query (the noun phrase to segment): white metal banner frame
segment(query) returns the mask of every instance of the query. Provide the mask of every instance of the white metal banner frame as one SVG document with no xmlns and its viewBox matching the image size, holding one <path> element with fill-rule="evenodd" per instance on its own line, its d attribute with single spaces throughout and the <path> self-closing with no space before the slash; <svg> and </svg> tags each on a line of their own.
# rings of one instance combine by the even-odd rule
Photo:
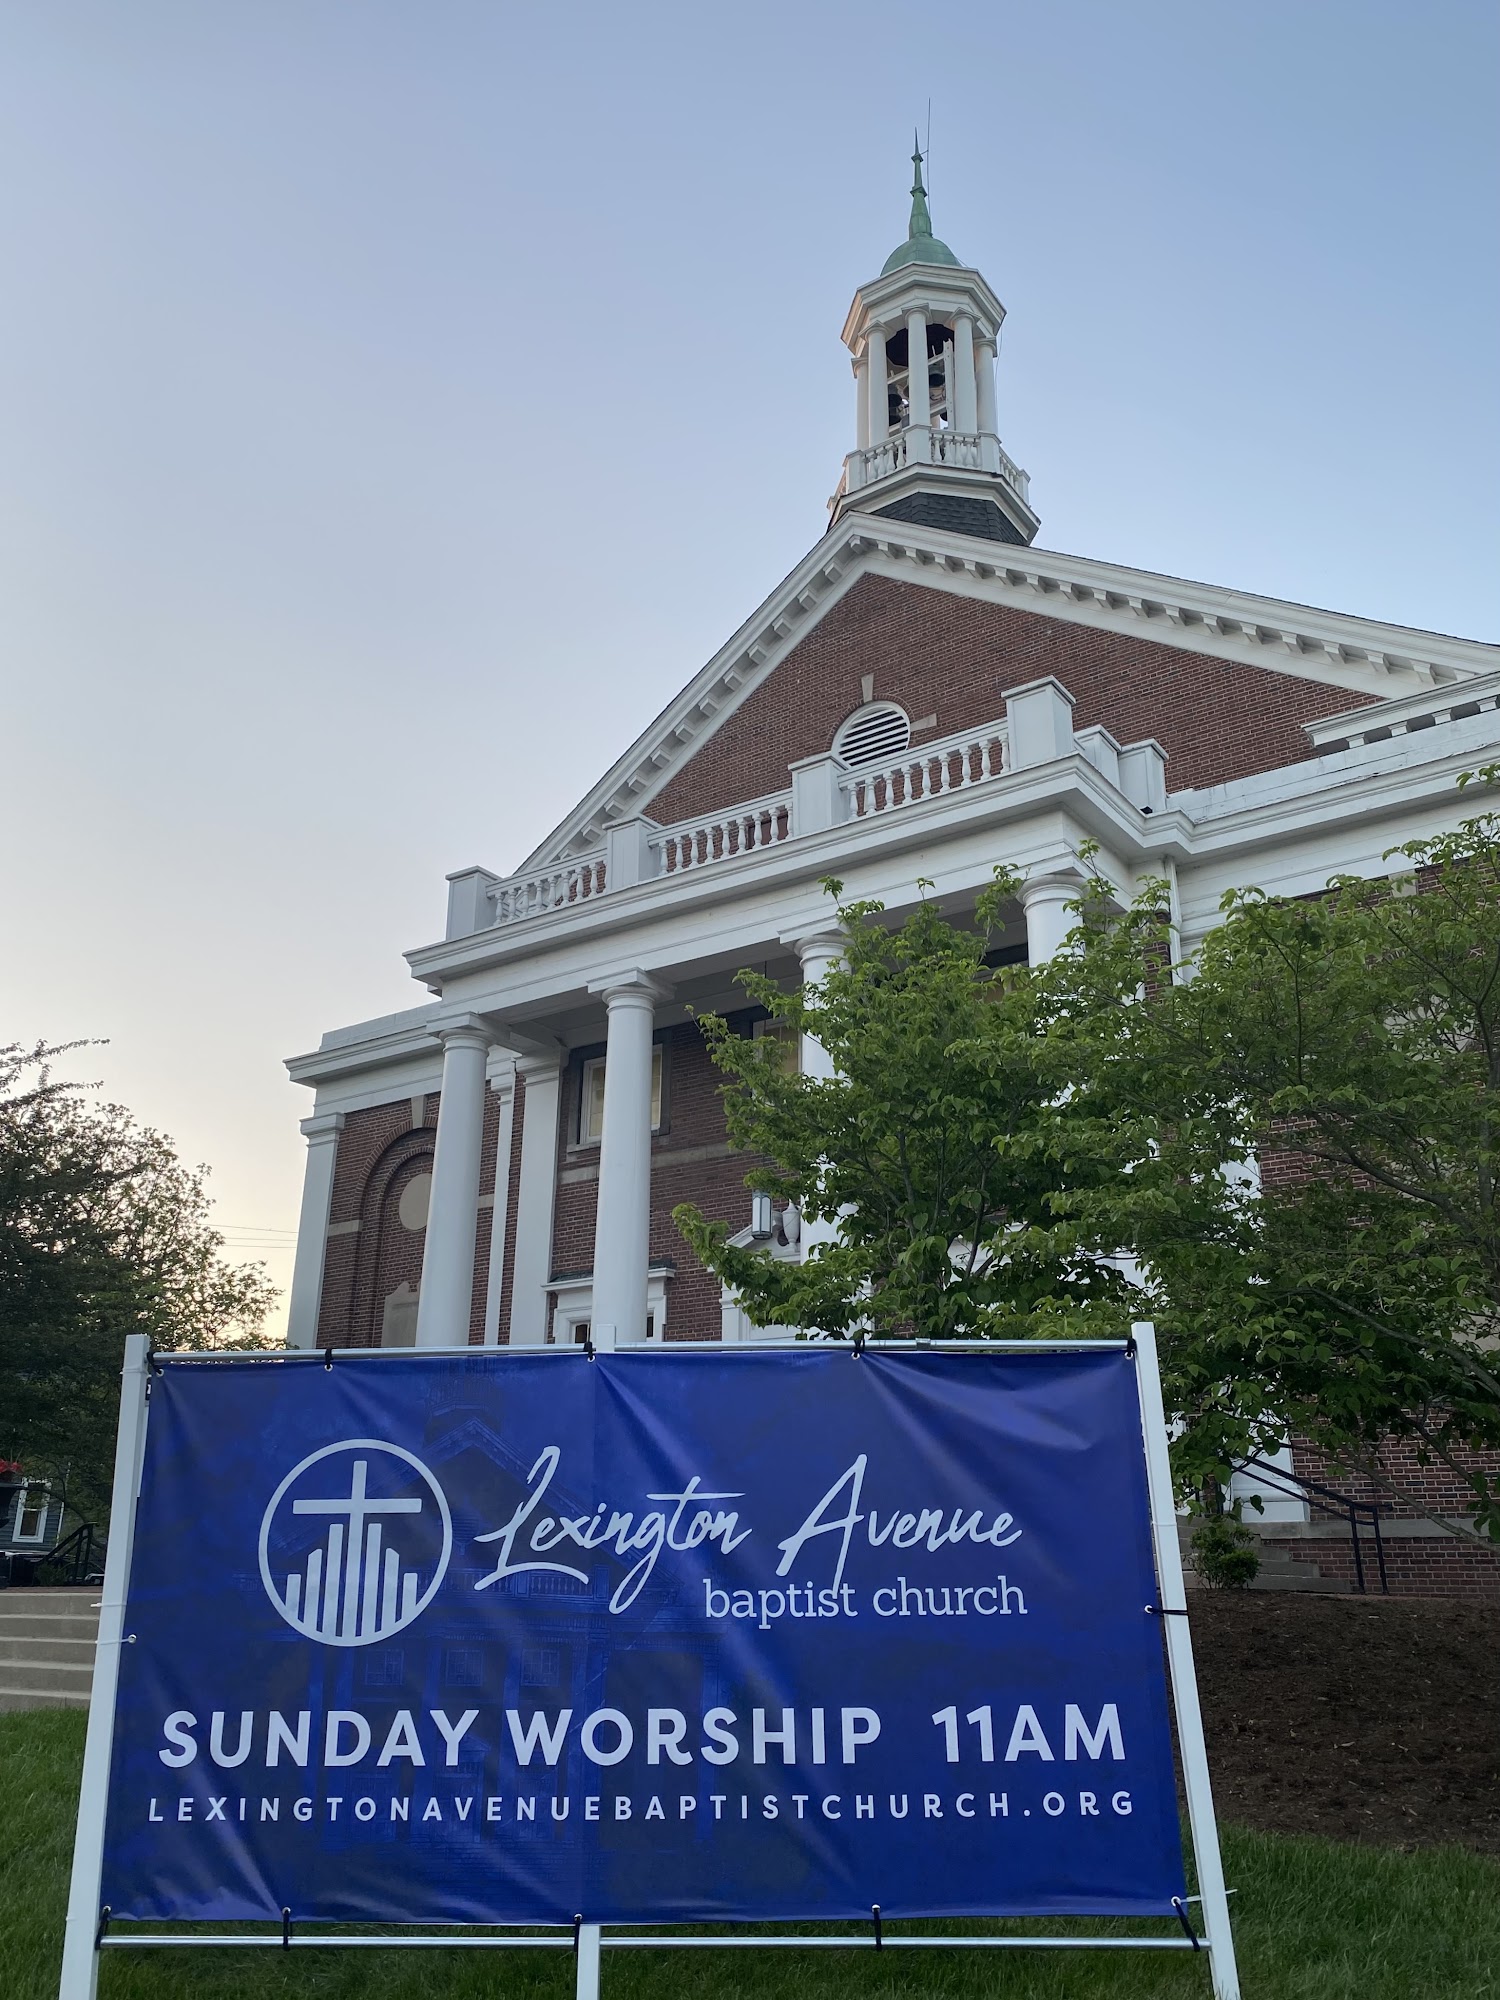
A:
<svg viewBox="0 0 1500 2000">
<path fill-rule="evenodd" d="M 1200 1952 L 1208 1962 L 1214 2000 L 1241 2000 L 1186 1606 L 1154 1324 L 1136 1321 L 1129 1341 L 867 1342 L 866 1347 L 975 1353 L 1122 1350 L 1133 1355 L 1136 1365 L 1158 1595 L 1152 1610 L 1162 1618 L 1196 1878 L 1204 1934 L 1198 1936 L 1184 1907 L 1181 1936 L 982 1936 L 886 1934 L 874 1905 L 871 1932 L 847 1935 L 713 1933 L 666 1935 L 610 1929 L 578 1919 L 569 1933 L 360 1935 L 296 1930 L 285 1912 L 282 1932 L 188 1933 L 109 1930 L 109 1912 L 100 1905 L 106 1808 L 113 1751 L 116 1694 L 148 1419 L 153 1359 L 144 1335 L 126 1338 L 108 1550 L 80 1796 L 58 2000 L 95 2000 L 100 1952 L 112 1948 L 434 1949 L 572 1949 L 576 1958 L 576 2000 L 599 2000 L 602 1951 L 622 1949 L 885 1949 L 1158 1950 Z M 277 1350 L 276 1363 L 332 1365 L 334 1354 L 364 1362 L 387 1350 Z M 675 1343 L 648 1351 L 735 1353 L 787 1347 L 781 1342 Z M 583 1347 L 515 1350 L 531 1358 L 543 1352 L 582 1359 Z M 211 1365 L 224 1358 L 208 1353 L 171 1357 Z M 465 1348 L 423 1350 L 434 1355 L 475 1352 Z"/>
</svg>

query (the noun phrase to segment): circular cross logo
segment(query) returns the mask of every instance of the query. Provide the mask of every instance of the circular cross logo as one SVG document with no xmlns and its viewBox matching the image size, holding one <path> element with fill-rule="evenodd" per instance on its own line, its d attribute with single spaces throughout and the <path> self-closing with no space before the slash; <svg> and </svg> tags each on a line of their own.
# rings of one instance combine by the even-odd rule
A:
<svg viewBox="0 0 1500 2000">
<path fill-rule="evenodd" d="M 355 1439 L 327 1446 L 304 1458 L 280 1483 L 263 1516 L 259 1544 L 260 1574 L 269 1597 L 282 1618 L 301 1634 L 335 1646 L 359 1646 L 386 1639 L 411 1623 L 430 1602 L 441 1581 L 451 1553 L 452 1525 L 446 1498 L 433 1475 L 413 1454 L 394 1444 L 372 1439 Z"/>
</svg>

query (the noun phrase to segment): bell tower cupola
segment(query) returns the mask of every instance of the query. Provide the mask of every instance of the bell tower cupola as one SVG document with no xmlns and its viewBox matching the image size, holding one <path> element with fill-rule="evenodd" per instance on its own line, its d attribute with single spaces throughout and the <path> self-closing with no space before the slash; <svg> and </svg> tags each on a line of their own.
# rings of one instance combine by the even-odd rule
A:
<svg viewBox="0 0 1500 2000">
<path fill-rule="evenodd" d="M 835 521 L 850 511 L 877 514 L 1015 544 L 1031 543 L 1040 525 L 1029 501 L 1028 477 L 1000 447 L 995 382 L 997 342 L 1006 310 L 979 272 L 963 265 L 951 249 L 933 235 L 922 171 L 923 154 L 916 149 L 908 237 L 887 259 L 878 278 L 857 291 L 842 334 L 853 357 L 858 445 L 845 459 L 843 478 L 830 506 Z"/>
</svg>

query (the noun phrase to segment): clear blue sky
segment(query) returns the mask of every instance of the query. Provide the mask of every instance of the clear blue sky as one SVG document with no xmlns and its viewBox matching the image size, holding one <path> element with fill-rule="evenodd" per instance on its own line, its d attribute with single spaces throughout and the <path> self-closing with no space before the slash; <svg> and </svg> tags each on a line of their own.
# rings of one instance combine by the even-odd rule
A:
<svg viewBox="0 0 1500 2000">
<path fill-rule="evenodd" d="M 287 1272 L 307 1103 L 279 1067 L 327 1026 L 420 1002 L 399 952 L 439 933 L 447 869 L 515 864 L 817 537 L 855 419 L 839 329 L 852 292 L 904 235 L 911 127 L 932 99 L 934 226 L 1008 304 L 999 393 L 1004 443 L 1030 473 L 1045 546 L 1472 636 L 1496 637 L 1498 8 L 1489 0 L 1048 0 L 1048 4 L 523 6 L 499 0 L 8 0 L 0 12 L 0 658 L 5 663 L 0 1038 L 108 1036 L 82 1068 L 209 1164 L 234 1249 L 266 1240 Z"/>
</svg>

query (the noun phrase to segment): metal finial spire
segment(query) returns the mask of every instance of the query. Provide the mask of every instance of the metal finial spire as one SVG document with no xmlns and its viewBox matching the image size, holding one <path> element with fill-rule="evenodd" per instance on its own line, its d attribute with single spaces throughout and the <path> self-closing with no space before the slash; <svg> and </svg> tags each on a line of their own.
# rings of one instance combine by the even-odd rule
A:
<svg viewBox="0 0 1500 2000">
<path fill-rule="evenodd" d="M 914 175 L 911 216 L 909 228 L 909 240 L 932 237 L 932 228 L 922 173 L 923 155 L 920 146 L 919 136 L 914 129 L 914 151 L 913 155 Z"/>
</svg>

